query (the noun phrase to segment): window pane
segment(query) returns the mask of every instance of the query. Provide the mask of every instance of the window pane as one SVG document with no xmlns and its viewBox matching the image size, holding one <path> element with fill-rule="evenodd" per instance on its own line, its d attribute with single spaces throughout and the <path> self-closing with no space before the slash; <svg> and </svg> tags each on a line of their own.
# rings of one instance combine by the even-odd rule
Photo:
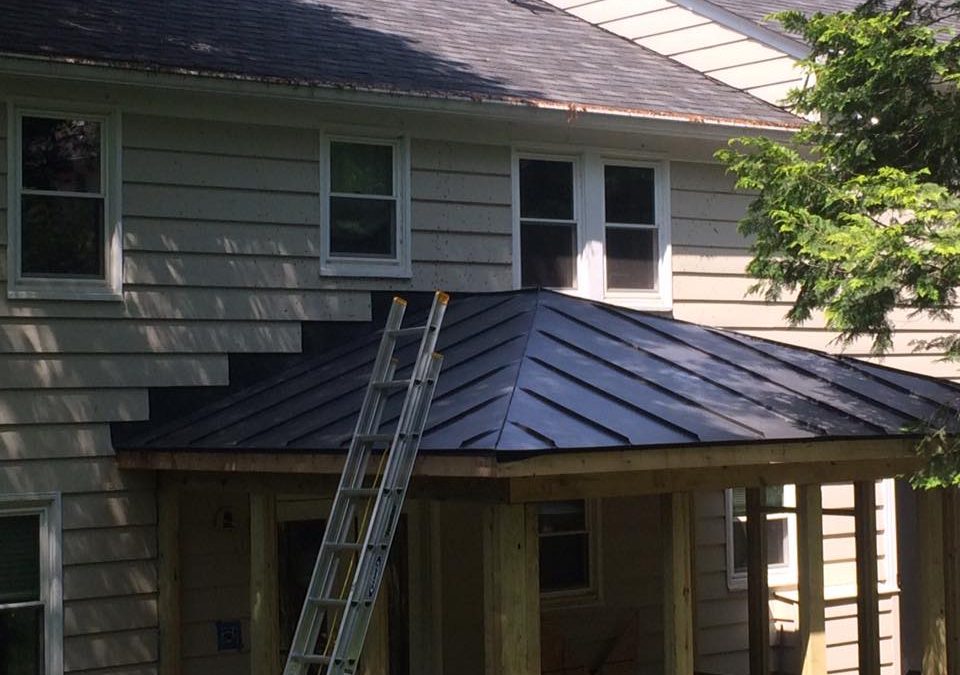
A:
<svg viewBox="0 0 960 675">
<path fill-rule="evenodd" d="M 576 229 L 574 225 L 564 225 L 533 223 L 523 223 L 521 227 L 521 282 L 524 287 L 574 288 L 576 280 L 575 272 L 576 264 Z"/>
<path fill-rule="evenodd" d="M 280 636 L 283 647 L 288 648 L 291 643 L 299 616 L 306 594 L 325 529 L 325 522 L 322 518 L 302 521 L 292 521 L 280 523 L 278 527 L 278 543 Z M 326 634 L 325 627 L 321 632 Z"/>
<path fill-rule="evenodd" d="M 330 203 L 330 250 L 332 255 L 347 255 L 392 258 L 396 258 L 396 202 L 392 200 L 368 199 L 344 197 L 332 197 Z"/>
<path fill-rule="evenodd" d="M 101 188 L 100 182 L 101 126 L 99 122 L 71 119 L 56 119 L 33 117 L 24 117 L 22 121 L 22 182 L 25 189 L 50 190 L 98 193 Z"/>
<path fill-rule="evenodd" d="M 0 671 L 5 675 L 38 675 L 44 672 L 44 611 L 42 605 L 12 609 L 0 610 Z"/>
<path fill-rule="evenodd" d="M 625 228 L 607 227 L 606 232 L 606 272 L 608 289 L 657 289 L 657 272 L 659 255 L 656 230 L 649 229 Z"/>
<path fill-rule="evenodd" d="M 784 486 L 767 486 L 765 489 L 765 506 L 781 507 L 784 506 Z M 745 501 L 746 495 L 745 488 L 740 487 L 731 489 L 733 516 L 746 516 L 746 511 Z"/>
<path fill-rule="evenodd" d="M 331 142 L 330 149 L 331 191 L 342 193 L 393 195 L 393 147 L 388 145 L 378 145 L 342 142 Z"/>
<path fill-rule="evenodd" d="M 520 210 L 521 218 L 572 220 L 574 216 L 573 175 L 573 163 L 568 161 L 557 161 L 521 159 L 519 163 Z"/>
<path fill-rule="evenodd" d="M 583 588 L 589 587 L 589 541 L 587 533 L 560 536 L 542 537 L 539 544 L 540 591 L 545 592 Z"/>
<path fill-rule="evenodd" d="M 103 232 L 104 226 L 103 203 L 102 199 L 91 198 L 24 195 L 21 202 L 21 266 L 23 276 L 45 276 L 58 275 L 103 277 L 104 271 Z"/>
<path fill-rule="evenodd" d="M 550 502 L 539 505 L 538 510 L 538 526 L 540 534 L 575 531 L 582 531 L 586 529 L 586 513 L 585 503 L 581 500 L 570 501 Z"/>
<path fill-rule="evenodd" d="M 607 165 L 604 170 L 605 188 L 605 222 L 610 223 L 637 224 L 655 224 L 654 190 L 654 172 L 652 168 Z"/>
<path fill-rule="evenodd" d="M 0 604 L 35 601 L 40 600 L 39 532 L 40 528 L 40 515 L 0 516 L 0 595 Z"/>
<path fill-rule="evenodd" d="M 767 559 L 768 565 L 783 565 L 788 563 L 788 523 L 786 518 L 767 518 Z M 733 524 L 734 564 L 734 570 L 739 573 L 747 572 L 747 549 L 746 520 L 735 520 Z"/>
</svg>

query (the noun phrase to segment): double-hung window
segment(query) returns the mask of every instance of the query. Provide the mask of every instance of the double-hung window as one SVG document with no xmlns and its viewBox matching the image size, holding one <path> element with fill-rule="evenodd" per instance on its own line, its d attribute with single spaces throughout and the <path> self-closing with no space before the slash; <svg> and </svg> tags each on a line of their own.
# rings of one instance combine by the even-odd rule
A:
<svg viewBox="0 0 960 675">
<path fill-rule="evenodd" d="M 8 261 L 11 272 L 7 293 L 13 298 L 72 299 L 94 300 L 119 298 L 121 286 L 121 251 L 119 224 L 119 193 L 118 122 L 115 114 L 37 111 L 10 106 L 10 226 L 8 236 Z"/>
<path fill-rule="evenodd" d="M 664 310 L 671 306 L 670 238 L 667 167 L 665 162 L 642 162 L 593 151 L 586 151 L 574 157 L 519 153 L 514 161 L 515 283 L 522 287 L 538 286 L 562 290 L 586 297 L 614 302 L 641 309 Z"/>
<path fill-rule="evenodd" d="M 795 525 L 795 516 L 787 511 L 775 512 L 778 507 L 792 508 L 796 506 L 794 485 L 781 486 L 768 486 L 765 491 L 765 505 L 771 511 L 765 514 L 766 522 L 768 576 L 771 585 L 789 584 L 796 582 Z M 727 555 L 727 566 L 728 586 L 733 589 L 746 588 L 747 574 L 747 543 L 746 490 L 742 488 L 726 489 Z"/>
<path fill-rule="evenodd" d="M 321 255 L 321 272 L 328 275 L 401 277 L 410 275 L 409 224 L 407 190 L 407 159 L 406 145 L 403 141 L 329 137 L 324 142 L 323 217 Z"/>
<path fill-rule="evenodd" d="M 595 504 L 584 500 L 569 500 L 543 503 L 538 506 L 539 568 L 540 591 L 543 598 L 561 602 L 565 599 L 596 599 L 598 584 L 597 522 Z"/>
<path fill-rule="evenodd" d="M 60 575 L 59 503 L 56 497 L 0 498 L 0 611 L 0 672 L 10 675 L 51 675 L 62 671 L 62 597 Z"/>
</svg>

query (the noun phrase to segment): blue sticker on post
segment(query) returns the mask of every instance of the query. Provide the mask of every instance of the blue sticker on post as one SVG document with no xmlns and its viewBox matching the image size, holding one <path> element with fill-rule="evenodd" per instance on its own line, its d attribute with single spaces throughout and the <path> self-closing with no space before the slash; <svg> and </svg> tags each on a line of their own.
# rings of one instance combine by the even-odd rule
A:
<svg viewBox="0 0 960 675">
<path fill-rule="evenodd" d="M 216 621 L 217 645 L 218 652 L 229 651 L 241 651 L 243 647 L 241 623 L 238 619 L 233 621 Z"/>
</svg>

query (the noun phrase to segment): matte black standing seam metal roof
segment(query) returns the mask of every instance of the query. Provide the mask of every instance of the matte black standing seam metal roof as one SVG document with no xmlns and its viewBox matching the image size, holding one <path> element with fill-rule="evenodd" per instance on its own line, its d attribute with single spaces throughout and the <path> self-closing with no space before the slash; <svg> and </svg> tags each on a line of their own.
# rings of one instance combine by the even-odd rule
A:
<svg viewBox="0 0 960 675">
<path fill-rule="evenodd" d="M 0 34 L 0 53 L 164 71 L 217 74 L 228 77 L 403 94 L 521 102 L 541 101 L 632 111 L 798 127 L 796 117 L 660 55 L 601 30 L 537 0 L 287 0 L 4 0 Z"/>
<path fill-rule="evenodd" d="M 960 387 L 929 378 L 777 343 L 541 290 L 454 296 L 439 341 L 445 360 L 422 445 L 424 451 L 543 451 L 895 435 L 916 424 L 960 412 Z M 367 339 L 310 359 L 175 422 L 114 441 L 119 448 L 198 450 L 340 450 L 348 442 L 380 337 L 373 333 Z M 400 345 L 400 378 L 409 370 L 416 345 L 411 341 Z M 397 394 L 388 405 L 385 426 L 397 413 L 401 396 Z"/>
</svg>

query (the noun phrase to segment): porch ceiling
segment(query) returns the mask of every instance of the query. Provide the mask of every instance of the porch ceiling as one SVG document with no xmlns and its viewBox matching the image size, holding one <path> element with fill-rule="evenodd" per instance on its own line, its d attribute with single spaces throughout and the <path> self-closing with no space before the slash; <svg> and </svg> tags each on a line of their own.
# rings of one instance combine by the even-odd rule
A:
<svg viewBox="0 0 960 675">
<path fill-rule="evenodd" d="M 497 454 L 504 458 L 563 451 L 693 447 L 731 444 L 861 439 L 901 436 L 925 422 L 948 420 L 955 426 L 960 406 L 960 388 L 942 381 L 848 359 L 541 290 L 454 296 L 439 341 L 446 358 L 421 448 L 427 453 Z M 140 427 L 135 435 L 114 433 L 117 449 L 148 451 L 176 450 L 254 452 L 341 451 L 348 442 L 380 337 L 375 332 L 338 350 L 305 358 L 297 365 L 168 424 Z M 409 370 L 416 345 L 411 341 L 399 345 L 400 377 Z M 391 425 L 401 403 L 399 394 L 391 399 L 385 414 L 385 427 Z"/>
</svg>

